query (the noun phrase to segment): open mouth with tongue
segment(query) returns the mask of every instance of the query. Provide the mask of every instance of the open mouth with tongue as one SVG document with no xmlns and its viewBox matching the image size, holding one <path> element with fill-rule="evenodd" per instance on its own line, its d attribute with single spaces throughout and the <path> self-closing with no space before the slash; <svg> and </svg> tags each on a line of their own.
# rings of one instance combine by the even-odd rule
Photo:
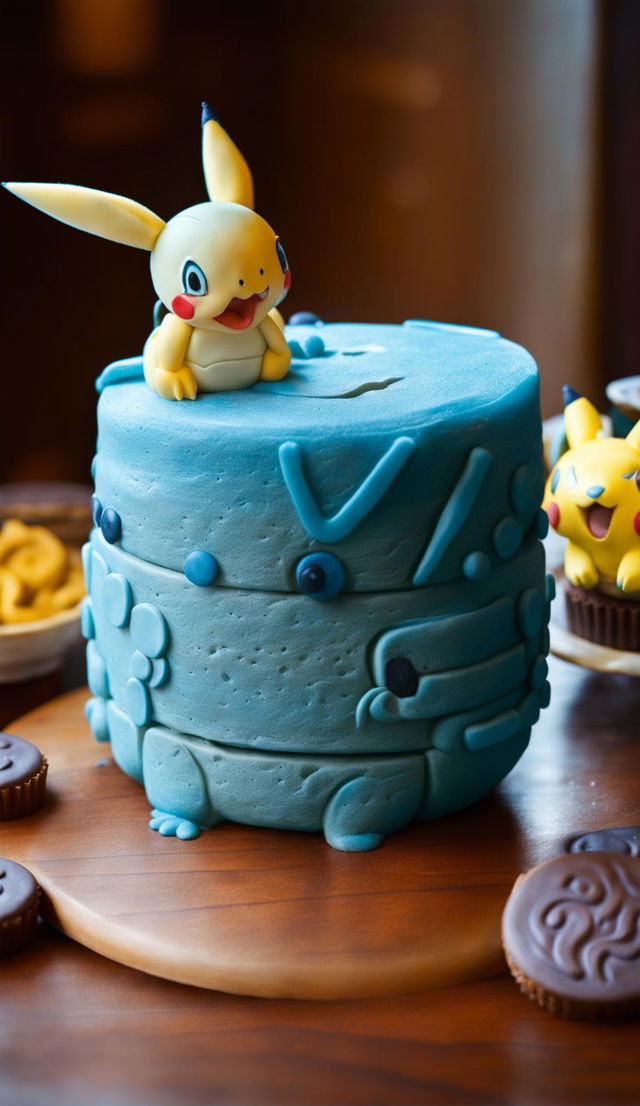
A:
<svg viewBox="0 0 640 1106">
<path fill-rule="evenodd" d="M 244 299 L 237 297 L 231 299 L 222 313 L 214 317 L 214 320 L 229 328 L 241 330 L 251 326 L 258 304 L 266 298 L 269 292 L 269 286 L 262 292 L 256 293 Z"/>
<path fill-rule="evenodd" d="M 615 507 L 608 508 L 598 503 L 593 503 L 585 512 L 587 526 L 592 536 L 599 539 L 605 538 L 608 532 Z"/>
</svg>

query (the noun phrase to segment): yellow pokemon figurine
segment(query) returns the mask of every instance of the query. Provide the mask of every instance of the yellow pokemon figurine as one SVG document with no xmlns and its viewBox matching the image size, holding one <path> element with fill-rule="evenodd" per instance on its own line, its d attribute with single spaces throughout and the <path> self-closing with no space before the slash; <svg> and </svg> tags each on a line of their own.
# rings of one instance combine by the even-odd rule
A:
<svg viewBox="0 0 640 1106">
<path fill-rule="evenodd" d="M 552 527 L 568 540 L 564 558 L 565 575 L 571 584 L 586 589 L 615 587 L 625 592 L 640 592 L 640 419 L 625 438 L 600 437 L 602 425 L 597 409 L 585 398 L 570 388 L 565 388 L 565 428 L 569 449 L 560 458 L 548 477 L 543 504 Z"/>
<path fill-rule="evenodd" d="M 206 104 L 201 105 L 204 173 L 210 202 L 190 207 L 166 222 L 150 210 L 124 197 L 73 185 L 28 183 L 7 183 L 5 187 L 40 210 L 72 226 L 114 241 L 151 251 L 151 276 L 157 294 L 169 312 L 149 337 L 144 348 L 144 374 L 149 387 L 167 399 L 195 399 L 198 391 L 211 392 L 248 388 L 259 380 L 279 380 L 287 374 L 291 357 L 276 307 L 291 285 L 290 269 L 281 242 L 267 222 L 253 211 L 253 187 L 249 166 Z"/>
</svg>

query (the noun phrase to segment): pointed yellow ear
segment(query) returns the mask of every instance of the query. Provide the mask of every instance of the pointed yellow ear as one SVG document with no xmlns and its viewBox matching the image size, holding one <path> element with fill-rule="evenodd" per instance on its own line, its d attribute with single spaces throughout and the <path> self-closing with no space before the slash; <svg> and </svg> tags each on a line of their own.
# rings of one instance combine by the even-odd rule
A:
<svg viewBox="0 0 640 1106">
<path fill-rule="evenodd" d="M 640 420 L 638 420 L 626 437 L 626 439 L 636 450 L 640 451 Z"/>
<path fill-rule="evenodd" d="M 207 106 L 203 103 L 202 124 L 202 149 L 205 180 L 210 200 L 220 202 L 232 202 L 253 209 L 254 197 L 252 177 L 245 159 Z"/>
<path fill-rule="evenodd" d="M 598 434 L 602 429 L 602 423 L 598 412 L 594 405 L 582 395 L 565 406 L 564 415 L 566 436 L 569 447 L 573 448 L 585 442 L 596 438 Z"/>
<path fill-rule="evenodd" d="M 165 225 L 162 219 L 140 204 L 121 196 L 74 185 L 35 183 L 11 183 L 4 184 L 7 189 L 39 210 L 69 225 L 104 238 L 146 250 L 152 250 L 159 234 Z"/>
</svg>

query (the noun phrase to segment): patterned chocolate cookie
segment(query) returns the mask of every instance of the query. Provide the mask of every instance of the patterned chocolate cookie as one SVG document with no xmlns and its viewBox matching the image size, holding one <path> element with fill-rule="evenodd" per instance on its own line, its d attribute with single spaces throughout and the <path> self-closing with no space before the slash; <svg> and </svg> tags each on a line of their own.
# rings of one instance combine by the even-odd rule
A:
<svg viewBox="0 0 640 1106">
<path fill-rule="evenodd" d="M 0 956 L 6 956 L 18 951 L 34 934 L 36 929 L 40 891 L 35 879 L 28 870 L 16 862 L 0 857 Z"/>
<path fill-rule="evenodd" d="M 566 851 L 570 853 L 607 851 L 621 853 L 635 857 L 640 856 L 640 826 L 610 828 L 589 832 L 574 838 L 570 838 L 566 843 Z"/>
<path fill-rule="evenodd" d="M 557 857 L 540 865 L 518 879 L 505 908 L 502 924 L 503 946 L 510 969 L 523 992 L 548 1010 L 561 1016 L 588 1019 L 623 1017 L 640 1012 L 640 860 L 624 853 L 578 851 Z"/>
<path fill-rule="evenodd" d="M 4 733 L 0 733 L 0 820 L 15 819 L 31 813 L 40 807 L 44 799 L 48 763 L 36 747 L 23 739 Z"/>
</svg>

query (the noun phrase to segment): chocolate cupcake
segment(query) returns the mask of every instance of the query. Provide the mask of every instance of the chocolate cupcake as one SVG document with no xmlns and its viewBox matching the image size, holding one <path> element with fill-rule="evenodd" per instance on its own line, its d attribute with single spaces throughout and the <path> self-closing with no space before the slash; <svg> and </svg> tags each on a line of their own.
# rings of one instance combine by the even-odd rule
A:
<svg viewBox="0 0 640 1106">
<path fill-rule="evenodd" d="M 617 598 L 600 590 L 589 590 L 574 586 L 565 580 L 563 584 L 564 588 L 567 622 L 568 629 L 577 636 L 609 648 L 627 651 L 640 651 L 640 604 L 637 600 Z"/>
<path fill-rule="evenodd" d="M 33 812 L 41 806 L 44 799 L 48 765 L 46 760 L 37 748 L 29 742 L 6 733 L 0 733 L 0 821 L 20 818 Z"/>
<path fill-rule="evenodd" d="M 9 955 L 17 951 L 31 939 L 35 932 L 37 921 L 40 890 L 32 874 L 21 865 L 13 861 L 0 857 L 0 957 Z"/>
<path fill-rule="evenodd" d="M 505 908 L 502 926 L 503 946 L 509 967 L 524 994 L 558 1016 L 592 1020 L 633 1016 L 640 1011 L 640 861 L 637 857 L 619 852 L 580 851 L 559 856 L 538 866 L 518 879 Z"/>
</svg>

